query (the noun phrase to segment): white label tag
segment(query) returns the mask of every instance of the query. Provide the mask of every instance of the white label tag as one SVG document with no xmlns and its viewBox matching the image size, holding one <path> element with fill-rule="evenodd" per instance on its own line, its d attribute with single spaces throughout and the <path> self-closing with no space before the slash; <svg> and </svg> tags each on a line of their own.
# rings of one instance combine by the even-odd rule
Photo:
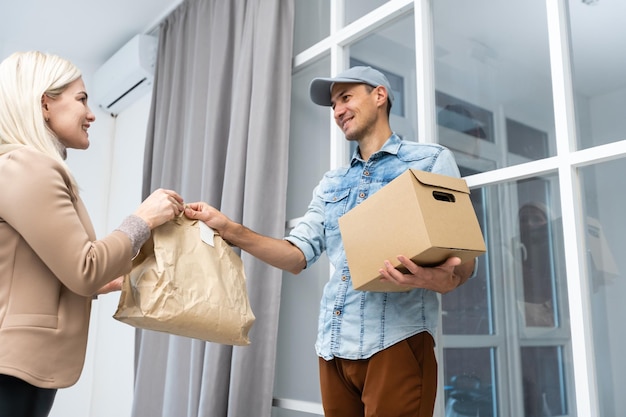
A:
<svg viewBox="0 0 626 417">
<path fill-rule="evenodd" d="M 214 230 L 201 221 L 199 221 L 200 236 L 202 241 L 211 246 L 214 247 Z"/>
</svg>

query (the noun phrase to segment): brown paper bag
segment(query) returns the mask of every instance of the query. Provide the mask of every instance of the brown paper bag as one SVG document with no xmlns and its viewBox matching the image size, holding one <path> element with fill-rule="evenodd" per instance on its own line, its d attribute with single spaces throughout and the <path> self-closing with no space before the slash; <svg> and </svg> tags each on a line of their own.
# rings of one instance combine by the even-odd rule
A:
<svg viewBox="0 0 626 417">
<path fill-rule="evenodd" d="M 222 238 L 205 225 L 181 215 L 173 220 L 154 229 L 151 237 L 143 246 L 138 256 L 134 259 L 131 273 L 124 278 L 118 307 L 113 318 L 138 328 L 153 330 L 229 345 L 246 345 L 250 343 L 248 333 L 255 320 L 248 298 L 245 273 L 241 259 Z M 206 241 L 213 240 L 214 247 L 201 239 L 201 229 Z"/>
</svg>

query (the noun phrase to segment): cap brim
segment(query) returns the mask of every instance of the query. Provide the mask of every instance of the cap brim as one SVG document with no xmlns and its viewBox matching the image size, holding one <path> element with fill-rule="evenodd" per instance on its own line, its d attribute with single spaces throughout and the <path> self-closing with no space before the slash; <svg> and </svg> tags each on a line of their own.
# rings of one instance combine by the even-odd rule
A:
<svg viewBox="0 0 626 417">
<path fill-rule="evenodd" d="M 314 78 L 310 84 L 310 99 L 316 104 L 324 106 L 332 106 L 331 97 L 331 88 L 334 83 L 350 83 L 367 84 L 363 81 L 350 78 Z"/>
<path fill-rule="evenodd" d="M 310 86 L 310 97 L 313 102 L 318 105 L 327 106 L 331 106 L 330 95 L 330 90 L 331 86 L 334 81 L 329 78 L 316 78 L 311 81 Z"/>
</svg>

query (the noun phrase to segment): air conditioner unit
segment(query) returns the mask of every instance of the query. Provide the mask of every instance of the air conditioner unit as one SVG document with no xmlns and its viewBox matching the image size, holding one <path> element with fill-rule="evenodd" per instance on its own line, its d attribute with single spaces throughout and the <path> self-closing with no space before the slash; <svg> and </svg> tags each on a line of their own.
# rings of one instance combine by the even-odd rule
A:
<svg viewBox="0 0 626 417">
<path fill-rule="evenodd" d="M 123 110 L 139 98 L 151 90 L 154 78 L 158 42 L 156 37 L 143 34 L 139 34 L 134 37 L 100 67 L 94 75 L 93 99 L 98 106 L 115 117 Z"/>
</svg>

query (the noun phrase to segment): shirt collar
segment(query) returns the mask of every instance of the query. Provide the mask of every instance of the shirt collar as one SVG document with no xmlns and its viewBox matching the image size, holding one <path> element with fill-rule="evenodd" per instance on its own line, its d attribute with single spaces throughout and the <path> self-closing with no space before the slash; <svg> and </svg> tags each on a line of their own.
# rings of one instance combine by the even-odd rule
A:
<svg viewBox="0 0 626 417">
<path fill-rule="evenodd" d="M 389 154 L 396 155 L 398 152 L 401 145 L 401 139 L 396 133 L 392 133 L 392 134 L 387 140 L 384 144 L 379 151 L 376 152 L 370 157 L 374 157 L 379 154 L 384 152 Z M 360 161 L 365 162 L 360 156 L 359 147 L 357 147 L 354 152 L 351 159 L 350 165 L 354 165 L 356 163 Z"/>
</svg>

